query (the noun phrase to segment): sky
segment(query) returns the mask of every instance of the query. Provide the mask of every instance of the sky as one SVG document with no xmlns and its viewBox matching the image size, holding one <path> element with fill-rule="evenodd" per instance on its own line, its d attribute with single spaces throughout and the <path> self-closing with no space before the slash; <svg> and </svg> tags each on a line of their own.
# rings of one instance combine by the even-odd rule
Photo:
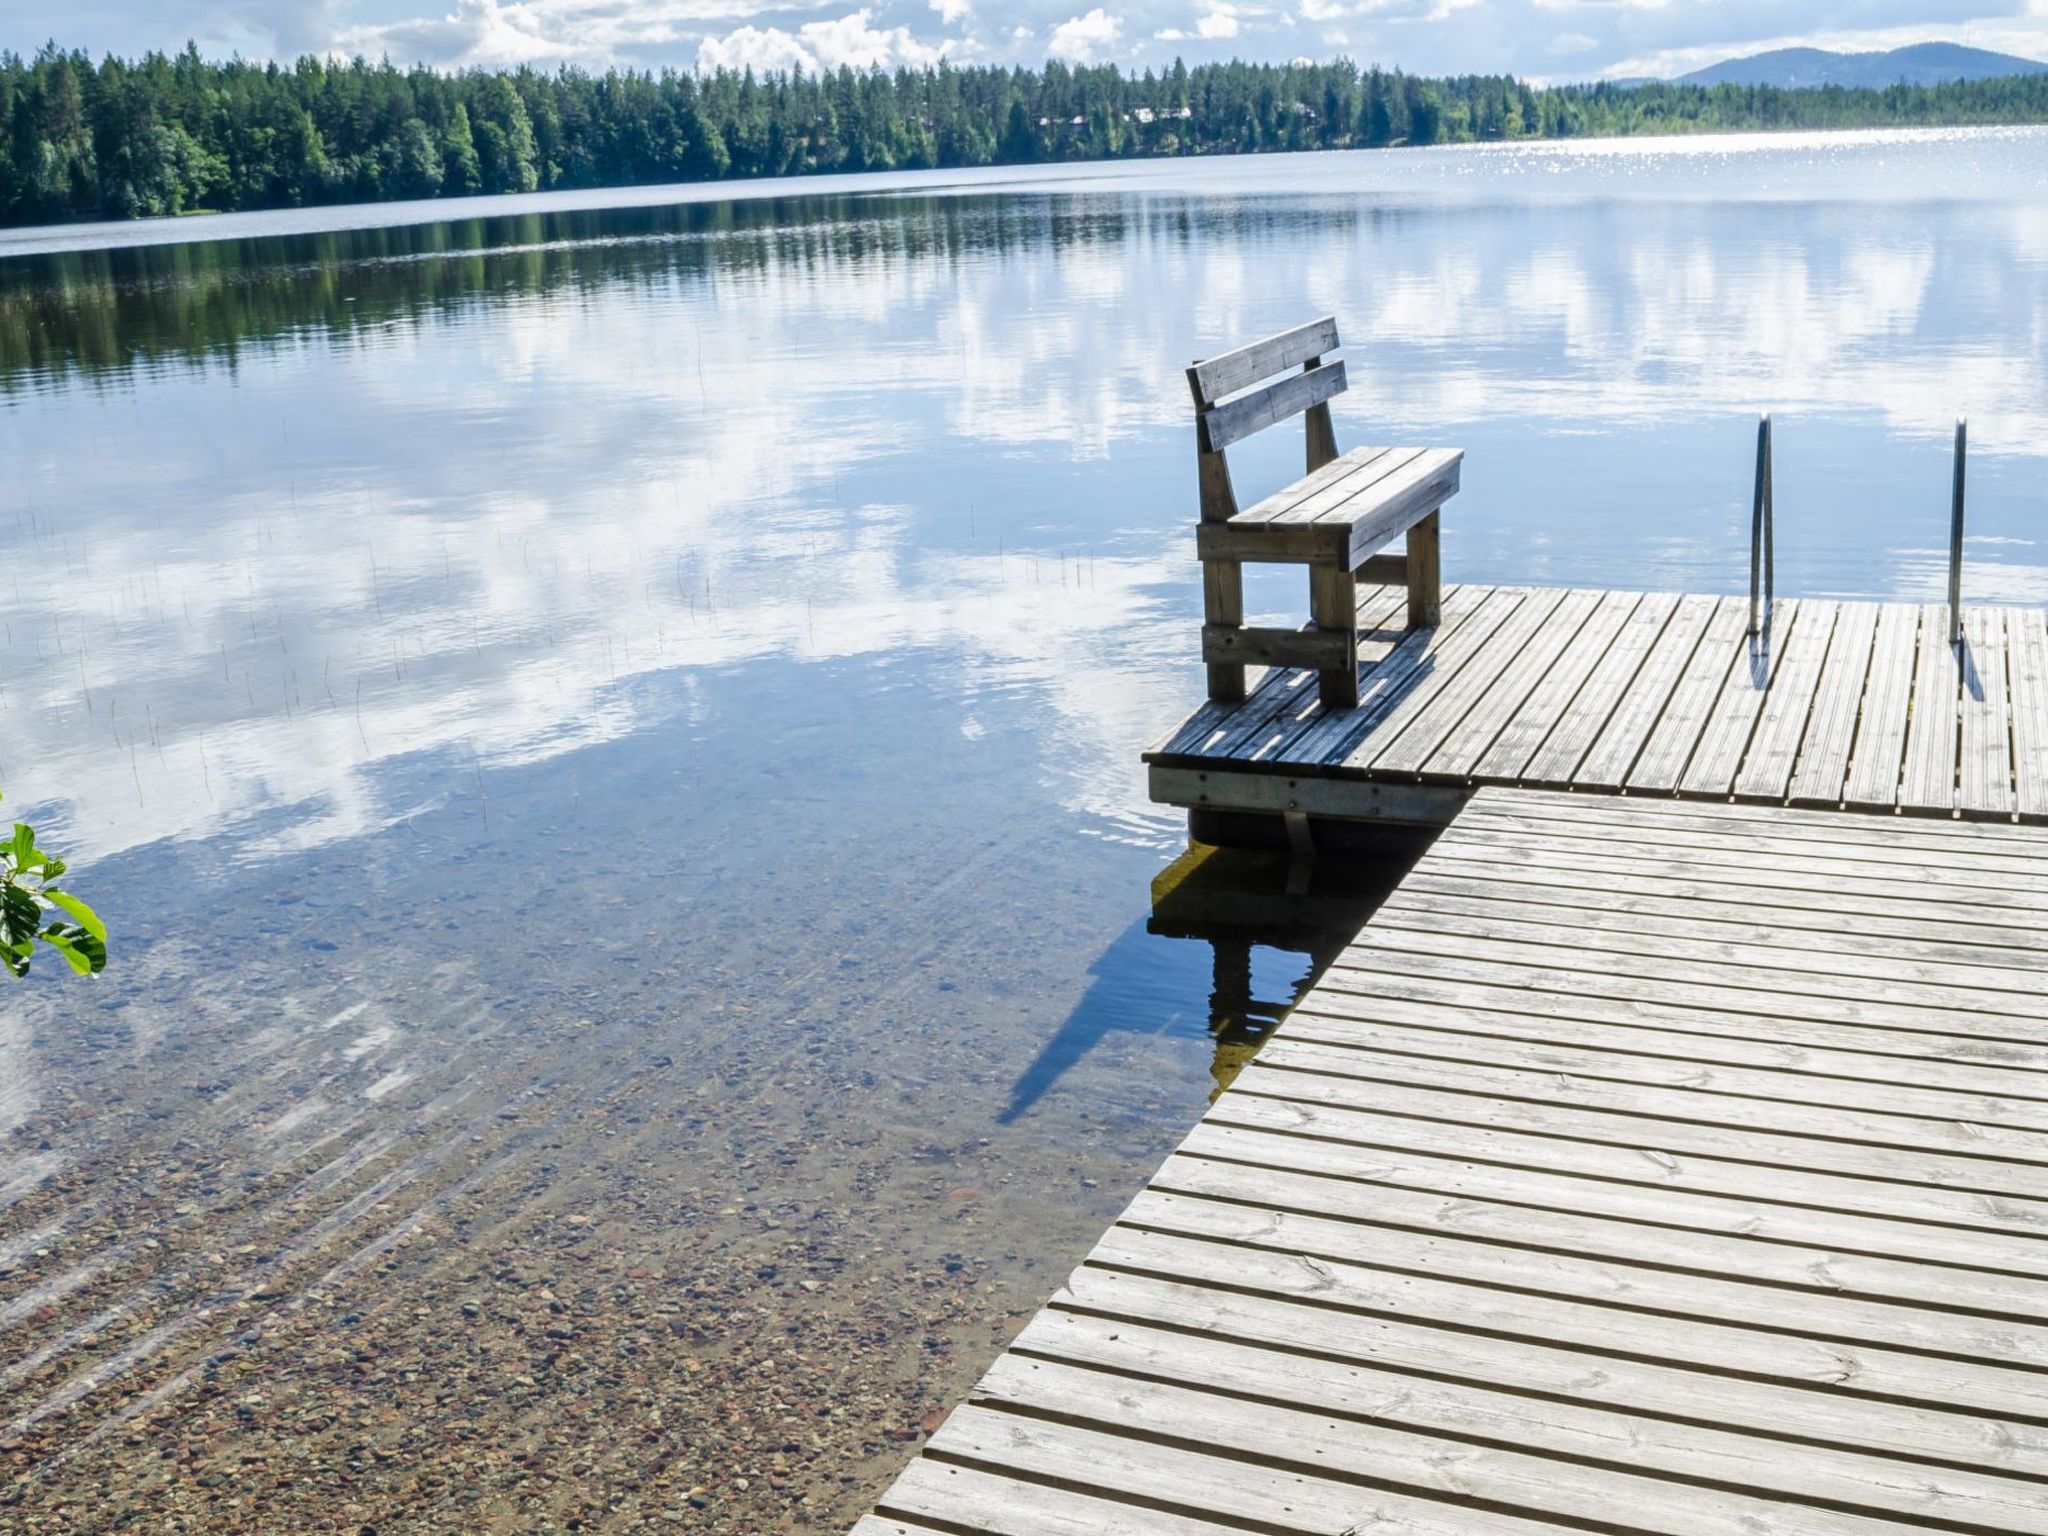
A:
<svg viewBox="0 0 2048 1536">
<path fill-rule="evenodd" d="M 1869 50 L 1943 39 L 2048 59 L 2048 0 L 1098 0 L 586 0 L 0 0 L 0 47 L 27 53 L 48 40 L 98 53 L 174 49 L 192 39 L 207 55 L 289 59 L 308 52 L 356 54 L 448 68 L 573 62 L 584 66 L 822 68 L 967 63 L 1113 62 L 1133 68 L 1241 57 L 1260 60 L 1345 57 L 1426 73 L 1506 71 L 1541 81 L 1675 74 L 1732 55 L 1794 44 Z"/>
</svg>

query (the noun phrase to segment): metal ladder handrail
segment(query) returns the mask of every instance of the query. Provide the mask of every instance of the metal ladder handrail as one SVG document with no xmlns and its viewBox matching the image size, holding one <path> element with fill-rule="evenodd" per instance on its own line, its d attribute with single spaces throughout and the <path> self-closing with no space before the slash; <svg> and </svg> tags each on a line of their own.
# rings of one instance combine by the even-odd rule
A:
<svg viewBox="0 0 2048 1536">
<path fill-rule="evenodd" d="M 1949 566 L 1947 599 L 1949 615 L 1949 644 L 1957 648 L 1963 643 L 1963 625 L 1961 609 L 1961 585 L 1964 530 L 1967 442 L 1967 418 L 1958 418 L 1955 428 Z"/>
<path fill-rule="evenodd" d="M 1759 419 L 1752 524 L 1748 636 L 1756 636 L 1760 631 L 1762 617 L 1767 619 L 1774 588 L 1774 530 L 1773 507 L 1772 422 L 1770 413 L 1763 413 Z M 1759 593 L 1761 585 L 1762 614 L 1760 619 Z"/>
</svg>

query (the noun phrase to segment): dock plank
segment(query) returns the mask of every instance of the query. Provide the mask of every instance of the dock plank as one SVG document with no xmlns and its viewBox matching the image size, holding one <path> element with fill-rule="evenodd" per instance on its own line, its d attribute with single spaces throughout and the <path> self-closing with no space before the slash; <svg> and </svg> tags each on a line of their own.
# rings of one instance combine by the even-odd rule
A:
<svg viewBox="0 0 2048 1536">
<path fill-rule="evenodd" d="M 1523 782 L 1541 786 L 1568 787 L 1575 782 L 1578 766 L 1605 727 L 1678 607 L 1679 598 L 1672 594 L 1647 594 L 1642 598 L 1522 772 Z"/>
<path fill-rule="evenodd" d="M 1786 645 L 1732 788 L 1736 799 L 1780 804 L 1788 796 L 1793 773 L 1813 720 L 1815 698 L 1840 615 L 1840 605 L 1806 600 Z"/>
<path fill-rule="evenodd" d="M 1620 792 L 1721 604 L 1736 601 L 1692 594 L 1683 597 L 1590 751 L 1575 771 L 1574 782 L 1585 787 Z"/>
<path fill-rule="evenodd" d="M 1965 816 L 2009 819 L 2015 810 L 2012 764 L 2012 721 L 2008 697 L 2005 615 L 1996 610 L 1977 608 L 1966 613 L 1960 701 L 1960 779 L 1956 806 Z"/>
<path fill-rule="evenodd" d="M 2023 821 L 2048 820 L 2048 614 L 2040 610 L 2012 610 L 2006 614 L 2009 666 L 2009 695 L 2012 712 L 2016 811 Z"/>
<path fill-rule="evenodd" d="M 1396 1530 L 1427 1536 L 1955 1532 L 2048 1534 L 2048 1000 L 2048 829 L 1761 805 L 1483 787 L 883 1497 L 855 1536 L 1206 1536 Z M 1792 682 L 1825 727 L 1813 738 L 1804 710 L 1752 718 L 1776 781 L 1794 716 L 1828 760 L 1810 786 L 1855 769 L 1831 690 L 1869 692 L 1892 626 L 1819 603 Z M 1503 612 L 1468 640 L 1463 664 L 1541 635 Z M 1409 725 L 1484 702 L 1450 667 Z M 1691 678 L 1719 606 L 1688 656 L 1662 660 L 1653 690 Z M 1602 714 L 1612 724 L 1659 645 L 1651 636 Z M 2009 678 L 2023 673 L 2029 629 L 1999 627 Z M 1724 736 L 1742 724 L 1723 671 L 1711 694 Z M 1609 653 L 1619 623 L 1576 676 L 1575 696 Z M 1541 692 L 1533 663 L 1513 687 Z"/>
<path fill-rule="evenodd" d="M 1946 638 L 1947 611 L 1942 605 L 1925 605 L 1921 617 L 1921 637 L 1914 677 L 1904 768 L 1898 802 L 1902 812 L 1948 816 L 1955 809 L 1962 669 L 1957 649 Z"/>
<path fill-rule="evenodd" d="M 1566 594 L 1532 640 L 1508 661 L 1467 715 L 1446 735 L 1419 771 L 1425 781 L 1461 783 L 1470 778 L 1480 761 L 1580 631 L 1602 601 L 1601 592 L 1576 589 Z"/>
<path fill-rule="evenodd" d="M 1913 605 L 1887 604 L 1880 609 L 1870 668 L 1843 801 L 1852 808 L 1884 813 L 1898 805 L 1908 733 L 1911 699 L 1921 627 L 1921 611 Z"/>
<path fill-rule="evenodd" d="M 1787 599 L 1774 604 L 1760 634 L 1745 641 L 1708 715 L 1698 743 L 1680 781 L 1680 788 L 1690 795 L 1719 798 L 1730 794 L 1775 676 L 1808 612 L 1820 617 L 1824 606 Z"/>
<path fill-rule="evenodd" d="M 1811 708 L 1812 714 L 1787 795 L 1792 804 L 1802 806 L 1836 806 L 1843 802 L 1855 735 L 1876 646 L 1879 605 L 1852 601 L 1841 606 Z"/>
<path fill-rule="evenodd" d="M 1473 649 L 1454 675 L 1431 679 L 1435 686 L 1401 701 L 1405 719 L 1396 719 L 1393 711 L 1347 759 L 1348 764 L 1392 775 L 1419 775 L 1423 765 L 1475 707 L 1504 669 L 1525 651 L 1568 594 L 1548 589 L 1530 594 Z"/>
<path fill-rule="evenodd" d="M 1731 599 L 1720 604 L 1672 691 L 1662 715 L 1655 724 L 1625 781 L 1629 791 L 1647 794 L 1676 793 L 1727 679 L 1745 653 L 1747 613 L 1744 604 Z"/>
<path fill-rule="evenodd" d="M 1606 593 L 1529 695 L 1502 728 L 1495 741 L 1472 769 L 1476 779 L 1517 781 L 1643 599 L 1639 593 Z"/>
</svg>

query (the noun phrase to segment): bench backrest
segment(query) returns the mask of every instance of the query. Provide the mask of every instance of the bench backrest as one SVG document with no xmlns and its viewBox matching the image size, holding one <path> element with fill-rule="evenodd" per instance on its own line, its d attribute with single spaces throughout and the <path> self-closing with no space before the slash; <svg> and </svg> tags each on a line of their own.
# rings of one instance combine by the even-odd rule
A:
<svg viewBox="0 0 2048 1536">
<path fill-rule="evenodd" d="M 1189 366 L 1187 376 L 1195 405 L 1204 520 L 1227 518 L 1237 512 L 1223 455 L 1228 446 L 1291 416 L 1306 414 L 1306 469 L 1312 473 L 1338 456 L 1327 402 L 1347 387 L 1343 361 L 1329 359 L 1340 345 L 1335 317 L 1327 316 Z"/>
<path fill-rule="evenodd" d="M 1290 416 L 1321 406 L 1346 388 L 1344 363 L 1325 360 L 1340 347 L 1335 318 L 1328 316 L 1191 365 L 1187 371 L 1205 451 L 1217 452 L 1261 429 Z"/>
</svg>

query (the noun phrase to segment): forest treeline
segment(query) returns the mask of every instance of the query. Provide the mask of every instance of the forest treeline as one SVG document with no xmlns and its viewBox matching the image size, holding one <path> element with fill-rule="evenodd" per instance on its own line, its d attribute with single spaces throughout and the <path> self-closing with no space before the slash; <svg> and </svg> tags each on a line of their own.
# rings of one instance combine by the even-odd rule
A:
<svg viewBox="0 0 2048 1536">
<path fill-rule="evenodd" d="M 0 53 L 0 225 L 715 179 L 1117 158 L 1707 131 L 2048 121 L 2048 74 L 1885 90 L 1606 84 L 1538 88 L 1504 75 L 1427 78 L 1340 61 L 1281 65 L 1234 62 L 1128 75 L 1114 66 L 977 67 L 807 74 L 478 71 L 455 73 L 306 57 L 291 65 L 204 61 L 194 50 L 127 61 L 46 47 L 32 58 Z"/>
</svg>

